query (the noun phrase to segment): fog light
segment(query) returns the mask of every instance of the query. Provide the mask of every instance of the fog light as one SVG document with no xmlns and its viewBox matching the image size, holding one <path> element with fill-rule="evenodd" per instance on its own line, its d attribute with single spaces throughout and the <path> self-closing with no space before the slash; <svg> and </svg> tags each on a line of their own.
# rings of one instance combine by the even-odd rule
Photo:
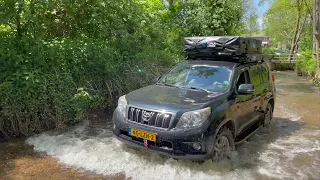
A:
<svg viewBox="0 0 320 180">
<path fill-rule="evenodd" d="M 195 150 L 201 150 L 201 144 L 199 143 L 193 143 L 193 145 L 192 145 Z"/>
</svg>

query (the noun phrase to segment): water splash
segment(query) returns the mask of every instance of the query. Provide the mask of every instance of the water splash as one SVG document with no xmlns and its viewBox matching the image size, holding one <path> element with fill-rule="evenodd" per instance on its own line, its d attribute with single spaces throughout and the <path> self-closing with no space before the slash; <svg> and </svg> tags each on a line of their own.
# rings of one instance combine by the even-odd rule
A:
<svg viewBox="0 0 320 180">
<path fill-rule="evenodd" d="M 36 151 L 46 152 L 47 154 L 56 158 L 64 164 L 101 174 L 107 175 L 119 173 L 125 173 L 126 176 L 135 179 L 238 179 L 242 178 L 249 179 L 262 177 L 267 178 L 282 178 L 297 177 L 298 179 L 306 177 L 319 177 L 316 170 L 320 163 L 319 155 L 320 153 L 320 143 L 316 138 L 320 136 L 320 131 L 303 129 L 299 129 L 297 124 L 293 121 L 276 118 L 278 120 L 275 127 L 270 129 L 264 129 L 244 143 L 238 147 L 231 160 L 221 162 L 217 164 L 207 160 L 204 164 L 200 164 L 189 161 L 179 161 L 157 155 L 143 149 L 137 150 L 129 148 L 111 136 L 109 129 L 102 128 L 98 126 L 93 129 L 88 124 L 77 128 L 69 132 L 58 135 L 43 134 L 29 138 L 26 143 L 34 146 Z M 309 162 L 314 163 L 302 172 L 303 165 L 296 165 L 295 160 L 301 156 L 306 157 L 318 157 Z M 99 133 L 91 135 L 93 130 Z"/>
</svg>

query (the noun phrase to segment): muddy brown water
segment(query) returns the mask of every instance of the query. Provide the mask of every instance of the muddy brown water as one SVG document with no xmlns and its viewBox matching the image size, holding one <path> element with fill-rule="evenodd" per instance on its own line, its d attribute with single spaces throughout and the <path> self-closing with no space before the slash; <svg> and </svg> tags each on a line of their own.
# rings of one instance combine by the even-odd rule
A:
<svg viewBox="0 0 320 180">
<path fill-rule="evenodd" d="M 137 150 L 129 148 L 112 137 L 110 117 L 101 112 L 92 115 L 82 124 L 63 132 L 48 132 L 26 139 L 18 139 L 0 144 L 0 179 L 124 179 L 128 178 L 133 179 L 233 179 L 320 179 L 320 92 L 318 88 L 312 86 L 310 82 L 302 77 L 298 77 L 294 72 L 275 72 L 277 92 L 277 97 L 274 117 L 275 125 L 270 128 L 263 128 L 245 142 L 237 147 L 232 159 L 216 163 L 206 161 L 203 165 L 189 161 L 178 161 L 155 154 L 145 150 Z"/>
</svg>

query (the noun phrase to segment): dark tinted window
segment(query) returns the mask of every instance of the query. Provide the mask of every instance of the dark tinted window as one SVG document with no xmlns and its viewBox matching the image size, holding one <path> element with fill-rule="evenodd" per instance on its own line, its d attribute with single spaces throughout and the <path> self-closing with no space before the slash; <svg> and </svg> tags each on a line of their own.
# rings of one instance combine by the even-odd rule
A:
<svg viewBox="0 0 320 180">
<path fill-rule="evenodd" d="M 266 67 L 264 66 L 260 66 L 261 73 L 263 81 L 264 82 L 270 81 L 269 80 L 269 73 Z"/>
<path fill-rule="evenodd" d="M 239 77 L 236 85 L 236 89 L 238 89 L 241 84 L 245 84 L 250 83 L 248 73 L 248 71 L 245 71 L 241 72 L 241 73 Z"/>
<path fill-rule="evenodd" d="M 203 88 L 212 91 L 223 92 L 227 90 L 230 84 L 231 70 L 225 67 L 203 65 L 181 64 L 172 69 L 169 73 L 162 78 L 159 83 L 168 84 L 180 87 L 190 87 Z"/>
<path fill-rule="evenodd" d="M 259 66 L 252 66 L 249 71 L 251 79 L 251 83 L 256 86 L 260 84 L 261 84 L 261 80 L 260 73 L 258 67 Z"/>
</svg>

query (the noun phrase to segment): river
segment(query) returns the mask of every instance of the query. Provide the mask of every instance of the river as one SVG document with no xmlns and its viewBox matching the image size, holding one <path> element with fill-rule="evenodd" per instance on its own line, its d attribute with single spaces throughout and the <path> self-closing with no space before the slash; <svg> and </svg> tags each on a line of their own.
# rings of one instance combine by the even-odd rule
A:
<svg viewBox="0 0 320 180">
<path fill-rule="evenodd" d="M 187 161 L 176 160 L 158 155 L 145 150 L 139 150 L 131 149 L 112 137 L 110 117 L 100 113 L 91 116 L 84 123 L 64 132 L 49 132 L 34 136 L 25 140 L 17 140 L 0 144 L 0 178 L 11 179 L 88 179 L 162 179 L 170 180 L 175 179 L 303 179 L 320 179 L 320 92 L 318 88 L 312 86 L 310 82 L 292 72 L 275 72 L 277 92 L 277 98 L 274 117 L 275 126 L 271 128 L 263 128 L 245 142 L 237 146 L 232 158 L 218 163 L 207 161 L 203 164 Z"/>
</svg>

